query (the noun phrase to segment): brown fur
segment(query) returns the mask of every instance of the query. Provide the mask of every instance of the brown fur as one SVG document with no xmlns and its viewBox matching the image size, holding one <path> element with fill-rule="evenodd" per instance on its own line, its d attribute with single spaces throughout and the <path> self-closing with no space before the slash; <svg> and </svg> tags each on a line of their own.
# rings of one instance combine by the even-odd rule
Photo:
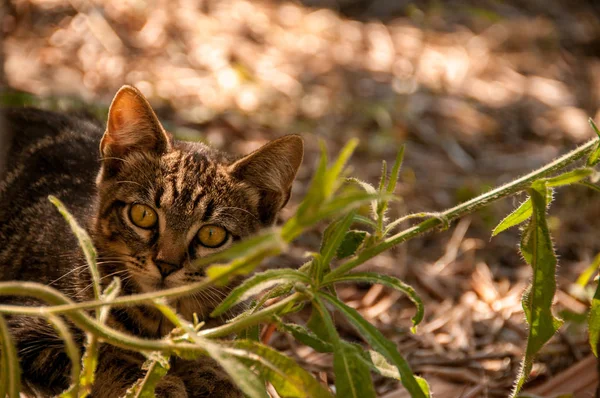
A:
<svg viewBox="0 0 600 398">
<path fill-rule="evenodd" d="M 302 140 L 297 136 L 283 137 L 240 159 L 235 159 L 202 144 L 176 141 L 163 128 L 148 103 L 136 89 L 125 86 L 116 95 L 110 109 L 106 130 L 103 134 L 97 123 L 84 117 L 68 116 L 31 109 L 5 111 L 7 127 L 2 133 L 6 141 L 11 142 L 5 174 L 0 181 L 0 280 L 28 280 L 49 284 L 78 301 L 91 299 L 92 293 L 90 276 L 76 241 L 57 212 L 46 200 L 48 194 L 57 195 L 91 234 L 98 251 L 98 262 L 104 287 L 117 275 L 122 281 L 124 294 L 154 291 L 200 281 L 205 277 L 204 272 L 190 266 L 193 260 L 213 253 L 272 224 L 289 197 L 292 182 L 302 159 Z M 14 316 L 9 321 L 20 354 L 24 384 L 30 394 L 44 396 L 57 393 L 67 387 L 69 363 L 60 340 L 45 320 Z M 240 396 L 214 362 L 206 359 L 199 362 L 174 360 L 172 369 L 159 386 L 156 394 L 169 397 Z M 129 385 L 143 375 L 141 355 L 103 345 L 93 397 L 119 397 Z M 109 322 L 111 326 L 148 338 L 159 338 L 169 332 L 173 326 L 152 307 L 114 308 Z M 189 320 L 195 312 L 203 319 L 225 295 L 224 290 L 212 289 L 193 296 L 177 299 L 171 303 Z M 218 225 L 228 230 L 228 241 L 216 250 L 202 246 L 196 235 L 201 225 Z M 128 210 L 134 202 L 150 206 L 158 215 L 158 224 L 152 229 L 137 228 L 128 217 Z M 39 305 L 35 300 L 7 297 L 1 301 L 29 305 Z M 160 261 L 177 270 L 166 276 L 159 272 Z M 81 345 L 84 336 L 79 332 L 76 337 Z M 100 159 L 94 153 L 99 147 Z"/>
</svg>

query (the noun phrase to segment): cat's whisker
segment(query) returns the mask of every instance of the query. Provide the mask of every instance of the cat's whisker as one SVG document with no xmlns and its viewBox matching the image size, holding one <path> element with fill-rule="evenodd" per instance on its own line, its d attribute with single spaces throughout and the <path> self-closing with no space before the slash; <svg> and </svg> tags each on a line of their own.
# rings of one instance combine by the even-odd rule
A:
<svg viewBox="0 0 600 398">
<path fill-rule="evenodd" d="M 124 269 L 126 270 L 121 270 L 111 273 L 100 278 L 99 281 L 100 282 L 103 280 L 112 276 L 116 276 L 126 272 L 128 272 L 128 270 Z M 84 293 L 88 290 L 93 286 L 94 282 L 92 282 L 78 292 L 77 293 L 78 295 Z"/>
<path fill-rule="evenodd" d="M 69 271 L 58 278 L 47 284 L 50 285 L 51 285 L 57 282 L 67 276 L 74 272 L 75 272 L 83 268 L 88 266 L 88 264 L 84 264 L 84 265 L 79 266 Z"/>
</svg>

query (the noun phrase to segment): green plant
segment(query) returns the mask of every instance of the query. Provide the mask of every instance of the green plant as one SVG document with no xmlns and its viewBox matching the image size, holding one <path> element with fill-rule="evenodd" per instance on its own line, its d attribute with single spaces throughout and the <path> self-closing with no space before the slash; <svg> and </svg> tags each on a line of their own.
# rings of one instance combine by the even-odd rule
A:
<svg viewBox="0 0 600 398">
<path fill-rule="evenodd" d="M 394 344 L 358 313 L 339 299 L 334 288 L 337 284 L 357 281 L 381 284 L 405 293 L 414 302 L 413 333 L 423 317 L 423 304 L 414 290 L 399 279 L 380 274 L 352 271 L 359 265 L 396 245 L 437 228 L 447 228 L 452 220 L 473 212 L 494 201 L 526 191 L 530 197 L 493 230 L 494 235 L 528 220 L 522 234 L 521 253 L 533 269 L 533 281 L 522 301 L 530 331 L 522 371 L 512 396 L 517 395 L 531 368 L 533 357 L 562 324 L 550 311 L 554 293 L 556 260 L 546 221 L 546 212 L 554 188 L 579 182 L 599 190 L 593 182 L 597 175 L 593 168 L 600 159 L 600 142 L 595 139 L 533 172 L 443 212 L 411 214 L 390 222 L 385 215 L 393 196 L 403 159 L 404 147 L 400 150 L 389 175 L 384 161 L 382 177 L 377 187 L 345 176 L 345 166 L 358 142 L 354 140 L 349 142 L 330 165 L 324 149 L 307 194 L 295 213 L 285 224 L 235 245 L 224 251 L 196 262 L 196 267 L 207 267 L 207 280 L 198 283 L 153 293 L 119 296 L 120 282 L 117 278 L 102 292 L 98 280 L 94 249 L 88 236 L 56 198 L 50 198 L 70 224 L 86 255 L 95 284 L 95 301 L 76 303 L 51 287 L 29 282 L 0 282 L 0 295 L 32 296 L 49 305 L 37 307 L 0 305 L 0 340 L 2 344 L 0 373 L 0 396 L 18 397 L 20 388 L 18 358 L 3 316 L 9 314 L 24 314 L 46 318 L 65 341 L 72 362 L 72 386 L 61 395 L 67 397 L 84 397 L 89 393 L 94 377 L 99 341 L 146 354 L 147 375 L 128 390 L 127 397 L 152 396 L 156 383 L 169 369 L 169 357 L 174 355 L 191 358 L 208 354 L 234 377 L 236 383 L 249 397 L 267 397 L 265 382 L 270 382 L 282 397 L 332 397 L 330 391 L 291 359 L 258 341 L 257 325 L 269 323 L 319 352 L 333 352 L 336 393 L 342 397 L 375 397 L 375 392 L 371 379 L 370 371 L 399 379 L 413 397 L 430 397 L 428 383 L 413 374 L 408 364 Z M 321 248 L 301 268 L 271 270 L 255 274 L 233 290 L 213 312 L 213 316 L 220 315 L 237 304 L 261 292 L 263 296 L 248 310 L 222 326 L 207 329 L 196 319 L 191 323 L 181 318 L 168 304 L 170 298 L 198 292 L 215 284 L 226 284 L 232 276 L 249 274 L 265 258 L 285 252 L 289 244 L 305 231 L 323 220 L 331 221 L 323 234 Z M 111 329 L 105 323 L 109 308 L 140 303 L 154 305 L 177 326 L 166 339 L 146 340 Z M 331 316 L 332 309 L 344 316 L 371 347 L 370 351 L 340 338 Z M 62 317 L 68 319 L 87 333 L 83 362 Z M 312 315 L 305 326 L 285 322 L 285 315 L 299 310 L 306 303 L 312 304 Z M 586 166 L 565 172 L 566 167 L 588 155 Z M 403 222 L 418 218 L 425 220 L 398 232 L 394 232 Z M 361 206 L 370 206 L 370 216 L 358 214 Z M 596 343 L 599 335 L 596 327 L 591 334 Z M 270 298 L 279 298 L 274 304 L 266 305 Z M 234 334 L 236 339 L 223 339 Z M 91 317 L 86 310 L 94 310 Z"/>
</svg>

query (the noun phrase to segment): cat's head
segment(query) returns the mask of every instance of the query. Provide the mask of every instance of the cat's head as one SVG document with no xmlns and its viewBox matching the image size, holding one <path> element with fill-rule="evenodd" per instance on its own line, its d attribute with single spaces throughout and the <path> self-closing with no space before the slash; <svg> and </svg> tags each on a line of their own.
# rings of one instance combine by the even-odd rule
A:
<svg viewBox="0 0 600 398">
<path fill-rule="evenodd" d="M 97 180 L 99 200 L 98 214 L 94 228 L 94 240 L 100 251 L 100 263 L 104 276 L 116 272 L 132 291 L 145 292 L 184 285 L 202 280 L 205 276 L 203 271 L 190 267 L 193 260 L 216 252 L 274 223 L 277 214 L 289 199 L 291 186 L 303 158 L 303 143 L 299 136 L 291 135 L 272 141 L 261 148 L 241 158 L 232 158 L 203 144 L 177 141 L 163 128 L 148 102 L 139 91 L 127 85 L 119 90 L 110 106 L 107 128 L 100 145 L 102 164 Z"/>
</svg>

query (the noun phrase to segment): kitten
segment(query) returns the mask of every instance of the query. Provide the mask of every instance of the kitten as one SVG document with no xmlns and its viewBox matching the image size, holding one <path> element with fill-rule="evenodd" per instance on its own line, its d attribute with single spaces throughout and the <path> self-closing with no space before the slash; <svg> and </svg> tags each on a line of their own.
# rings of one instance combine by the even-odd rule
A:
<svg viewBox="0 0 600 398">
<path fill-rule="evenodd" d="M 4 112 L 3 142 L 10 142 L 0 187 L 0 280 L 36 281 L 58 289 L 76 301 L 89 300 L 93 295 L 90 275 L 77 242 L 64 220 L 46 197 L 51 194 L 59 198 L 90 233 L 98 252 L 98 263 L 104 287 L 117 275 L 122 281 L 122 294 L 149 292 L 200 281 L 205 277 L 203 271 L 190 268 L 192 260 L 208 255 L 273 224 L 279 211 L 289 199 L 291 186 L 303 157 L 303 144 L 300 136 L 290 135 L 273 141 L 247 156 L 237 159 L 202 144 L 175 140 L 164 129 L 143 95 L 133 87 L 123 86 L 116 95 L 110 107 L 106 131 L 91 118 L 32 109 L 9 109 Z M 29 395 L 53 396 L 68 387 L 70 362 L 63 350 L 63 343 L 43 318 L 15 316 L 8 319 L 21 362 L 23 385 Z M 157 395 L 173 397 L 240 396 L 226 376 L 209 360 L 189 361 L 174 359 L 169 373 L 157 388 Z M 141 368 L 142 355 L 102 344 L 93 397 L 118 397 L 144 373 Z M 161 338 L 174 327 L 152 306 L 113 308 L 109 325 L 146 338 Z M 178 299 L 173 305 L 189 320 L 195 311 L 203 319 L 224 295 L 221 290 Z M 0 296 L 0 302 L 24 305 L 40 305 L 37 300 Z M 84 334 L 74 330 L 77 342 L 83 344 Z"/>
</svg>

